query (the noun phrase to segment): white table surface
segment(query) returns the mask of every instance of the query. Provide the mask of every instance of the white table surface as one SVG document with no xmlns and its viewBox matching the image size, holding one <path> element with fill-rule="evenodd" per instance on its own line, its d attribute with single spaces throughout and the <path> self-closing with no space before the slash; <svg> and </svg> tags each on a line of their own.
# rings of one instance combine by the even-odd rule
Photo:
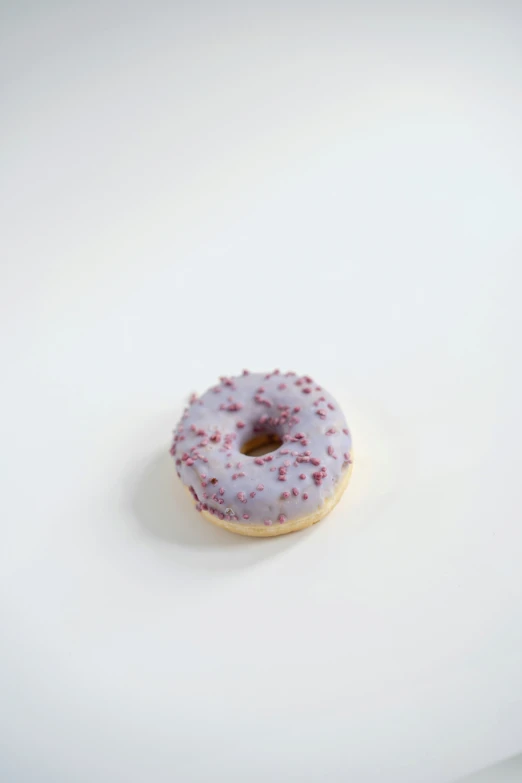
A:
<svg viewBox="0 0 522 783">
<path fill-rule="evenodd" d="M 455 783 L 520 783 L 522 780 L 522 755 L 518 755 L 488 767 L 470 775 L 460 779 Z"/>
<path fill-rule="evenodd" d="M 522 750 L 521 442 L 522 12 L 516 3 L 439 4 L 247 3 L 101 4 L 53 2 L 3 5 L 1 10 L 0 455 L 0 779 L 14 783 L 136 783 L 257 782 L 443 783 Z M 310 531 L 266 541 L 237 538 L 202 521 L 180 489 L 167 452 L 173 428 L 189 393 L 246 367 L 254 370 L 295 369 L 319 379 L 341 402 L 353 432 L 356 458 L 351 486 L 331 517 Z"/>
</svg>

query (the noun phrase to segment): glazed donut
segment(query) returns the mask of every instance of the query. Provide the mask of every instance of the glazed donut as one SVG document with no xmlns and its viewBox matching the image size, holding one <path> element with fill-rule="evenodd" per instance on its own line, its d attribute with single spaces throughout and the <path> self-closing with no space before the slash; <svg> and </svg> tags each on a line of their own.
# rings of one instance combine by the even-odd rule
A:
<svg viewBox="0 0 522 783">
<path fill-rule="evenodd" d="M 316 523 L 334 507 L 348 484 L 352 465 L 352 440 L 343 414 L 334 398 L 308 376 L 297 376 L 294 372 L 249 373 L 246 369 L 240 377 L 221 377 L 219 383 L 199 397 L 193 393 L 175 431 L 171 451 L 178 475 L 193 497 L 196 509 L 212 522 L 230 531 L 249 536 L 273 536 L 295 531 Z"/>
</svg>

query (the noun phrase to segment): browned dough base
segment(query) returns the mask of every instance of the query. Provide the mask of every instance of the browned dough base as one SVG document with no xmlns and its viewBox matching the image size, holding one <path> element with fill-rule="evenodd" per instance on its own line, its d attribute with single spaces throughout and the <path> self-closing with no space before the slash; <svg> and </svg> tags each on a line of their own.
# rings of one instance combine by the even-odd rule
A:
<svg viewBox="0 0 522 783">
<path fill-rule="evenodd" d="M 340 499 L 350 480 L 353 464 L 353 460 L 338 485 L 334 494 L 324 502 L 322 506 L 313 513 L 309 515 L 295 519 L 291 519 L 283 524 L 276 522 L 271 526 L 260 524 L 247 524 L 220 519 L 206 511 L 200 512 L 208 521 L 231 532 L 246 536 L 259 537 L 272 537 L 298 531 L 317 523 L 333 509 Z"/>
</svg>

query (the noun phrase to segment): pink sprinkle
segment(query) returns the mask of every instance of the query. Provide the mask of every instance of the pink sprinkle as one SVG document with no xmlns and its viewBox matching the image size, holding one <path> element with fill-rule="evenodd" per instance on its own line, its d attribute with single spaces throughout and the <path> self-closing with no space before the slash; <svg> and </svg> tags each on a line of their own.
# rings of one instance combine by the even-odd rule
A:
<svg viewBox="0 0 522 783">
<path fill-rule="evenodd" d="M 327 413 L 324 409 L 318 409 L 316 413 L 322 418 L 324 419 L 326 417 Z"/>
<path fill-rule="evenodd" d="M 242 466 L 242 463 L 240 462 L 239 461 L 236 465 L 236 466 L 239 470 Z"/>
<path fill-rule="evenodd" d="M 292 493 L 294 496 L 298 496 L 299 494 L 299 490 L 295 487 L 293 488 L 292 489 Z"/>
<path fill-rule="evenodd" d="M 236 427 L 239 429 L 241 429 L 245 427 L 245 423 L 241 420 L 236 423 Z"/>
<path fill-rule="evenodd" d="M 299 476 L 300 479 L 302 480 L 306 479 L 306 475 L 303 473 L 302 472 Z"/>
<path fill-rule="evenodd" d="M 305 456 L 309 456 L 311 455 L 311 451 L 310 450 L 306 450 L 304 453 Z"/>
<path fill-rule="evenodd" d="M 273 460 L 273 456 L 271 454 L 267 454 L 269 455 L 264 456 L 264 460 L 265 462 L 269 462 Z"/>
<path fill-rule="evenodd" d="M 257 393 L 259 394 L 263 394 L 265 392 L 265 388 L 262 386 L 258 388 Z"/>
<path fill-rule="evenodd" d="M 319 459 L 314 457 L 315 458 L 311 458 L 311 463 L 316 466 L 320 465 L 320 461 Z"/>
<path fill-rule="evenodd" d="M 238 494 L 237 492 L 237 497 L 241 502 L 245 503 L 248 501 L 244 492 L 239 492 Z"/>
<path fill-rule="evenodd" d="M 335 452 L 333 446 L 329 445 L 331 446 L 328 446 L 327 452 L 329 456 L 334 456 Z"/>
<path fill-rule="evenodd" d="M 246 369 L 244 369 L 242 373 L 245 376 L 250 374 L 248 370 Z"/>
<path fill-rule="evenodd" d="M 294 437 L 299 440 L 305 437 L 305 434 L 301 432 L 297 432 Z"/>
<path fill-rule="evenodd" d="M 263 459 L 258 457 L 259 458 L 255 458 L 254 463 L 258 465 L 264 465 L 264 461 Z"/>
<path fill-rule="evenodd" d="M 257 492 L 253 491 L 251 492 L 250 493 L 250 497 L 253 498 L 255 497 L 256 493 Z"/>
<path fill-rule="evenodd" d="M 335 408 L 333 404 L 332 403 L 328 403 L 327 407 L 331 410 L 335 410 Z"/>
<path fill-rule="evenodd" d="M 238 475 L 239 478 L 244 477 L 246 474 L 243 472 L 239 472 Z"/>
<path fill-rule="evenodd" d="M 227 464 L 226 462 L 226 468 L 230 468 L 232 467 L 232 463 L 228 462 Z"/>
<path fill-rule="evenodd" d="M 225 491 L 223 487 L 222 487 L 219 489 L 219 493 L 222 497 L 225 493 Z"/>
<path fill-rule="evenodd" d="M 194 464 L 194 460 L 190 458 L 189 457 L 186 461 L 186 463 L 189 467 L 190 466 Z"/>
<path fill-rule="evenodd" d="M 282 455 L 286 455 L 286 454 L 290 453 L 289 450 L 290 449 L 285 449 L 280 452 Z"/>
<path fill-rule="evenodd" d="M 238 478 L 238 474 L 236 473 L 235 472 L 232 476 L 232 480 L 236 480 Z"/>
<path fill-rule="evenodd" d="M 276 471 L 276 467 L 274 466 L 270 468 L 270 472 L 274 472 Z"/>
<path fill-rule="evenodd" d="M 243 518 L 244 520 L 248 520 L 250 517 L 250 515 L 248 514 L 243 514 Z"/>
<path fill-rule="evenodd" d="M 290 497 L 290 493 L 287 491 L 286 491 L 282 493 L 281 497 L 284 499 L 288 499 Z"/>
<path fill-rule="evenodd" d="M 299 413 L 301 411 L 301 407 L 299 406 L 295 406 L 293 409 L 293 413 Z"/>
<path fill-rule="evenodd" d="M 264 489 L 264 485 L 260 483 L 260 484 L 257 485 L 257 490 L 259 491 L 263 491 Z"/>
<path fill-rule="evenodd" d="M 331 428 L 326 431 L 326 435 L 332 435 L 336 434 L 336 430 L 335 428 Z"/>
<path fill-rule="evenodd" d="M 277 388 L 280 390 L 285 390 L 287 387 L 288 386 L 284 383 L 280 383 Z"/>
<path fill-rule="evenodd" d="M 272 520 L 268 519 L 269 520 L 264 520 L 264 524 L 267 526 L 271 526 L 273 524 Z"/>
<path fill-rule="evenodd" d="M 307 500 L 309 496 L 308 493 L 304 492 L 302 496 L 304 500 Z"/>
<path fill-rule="evenodd" d="M 287 521 L 287 517 L 283 514 L 280 514 L 278 517 L 278 522 L 282 524 L 286 522 Z"/>
<path fill-rule="evenodd" d="M 188 453 L 183 453 L 182 458 L 183 461 L 187 461 L 189 457 Z"/>
<path fill-rule="evenodd" d="M 350 434 L 348 429 L 347 428 L 343 428 L 343 433 L 347 435 L 348 437 L 349 435 Z"/>
<path fill-rule="evenodd" d="M 310 394 L 312 390 L 310 387 L 305 387 L 307 388 L 302 389 L 302 393 L 306 394 Z"/>
<path fill-rule="evenodd" d="M 225 518 L 223 513 L 219 511 L 218 516 L 220 520 L 224 520 L 224 518 Z"/>
<path fill-rule="evenodd" d="M 303 380 L 299 379 L 295 382 L 296 387 L 297 386 L 301 386 L 303 382 Z"/>
<path fill-rule="evenodd" d="M 291 460 L 285 460 L 283 464 L 284 464 L 285 467 L 289 467 L 291 464 Z"/>
</svg>

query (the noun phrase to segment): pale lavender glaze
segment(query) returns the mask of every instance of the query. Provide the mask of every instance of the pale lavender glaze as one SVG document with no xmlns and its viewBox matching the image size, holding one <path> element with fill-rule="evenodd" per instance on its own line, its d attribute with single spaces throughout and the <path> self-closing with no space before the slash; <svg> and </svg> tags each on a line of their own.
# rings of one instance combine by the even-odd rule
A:
<svg viewBox="0 0 522 783">
<path fill-rule="evenodd" d="M 269 374 L 244 372 L 241 376 L 230 378 L 224 377 L 201 397 L 193 395 L 175 431 L 171 453 L 175 460 L 178 475 L 194 496 L 197 510 L 205 510 L 217 517 L 245 524 L 281 524 L 313 513 L 333 494 L 342 475 L 351 462 L 352 441 L 343 413 L 334 398 L 308 376 L 298 376 L 294 373 L 282 374 L 277 370 Z M 240 447 L 262 432 L 276 434 L 283 442 L 280 448 L 262 457 L 248 456 L 240 452 Z"/>
</svg>

